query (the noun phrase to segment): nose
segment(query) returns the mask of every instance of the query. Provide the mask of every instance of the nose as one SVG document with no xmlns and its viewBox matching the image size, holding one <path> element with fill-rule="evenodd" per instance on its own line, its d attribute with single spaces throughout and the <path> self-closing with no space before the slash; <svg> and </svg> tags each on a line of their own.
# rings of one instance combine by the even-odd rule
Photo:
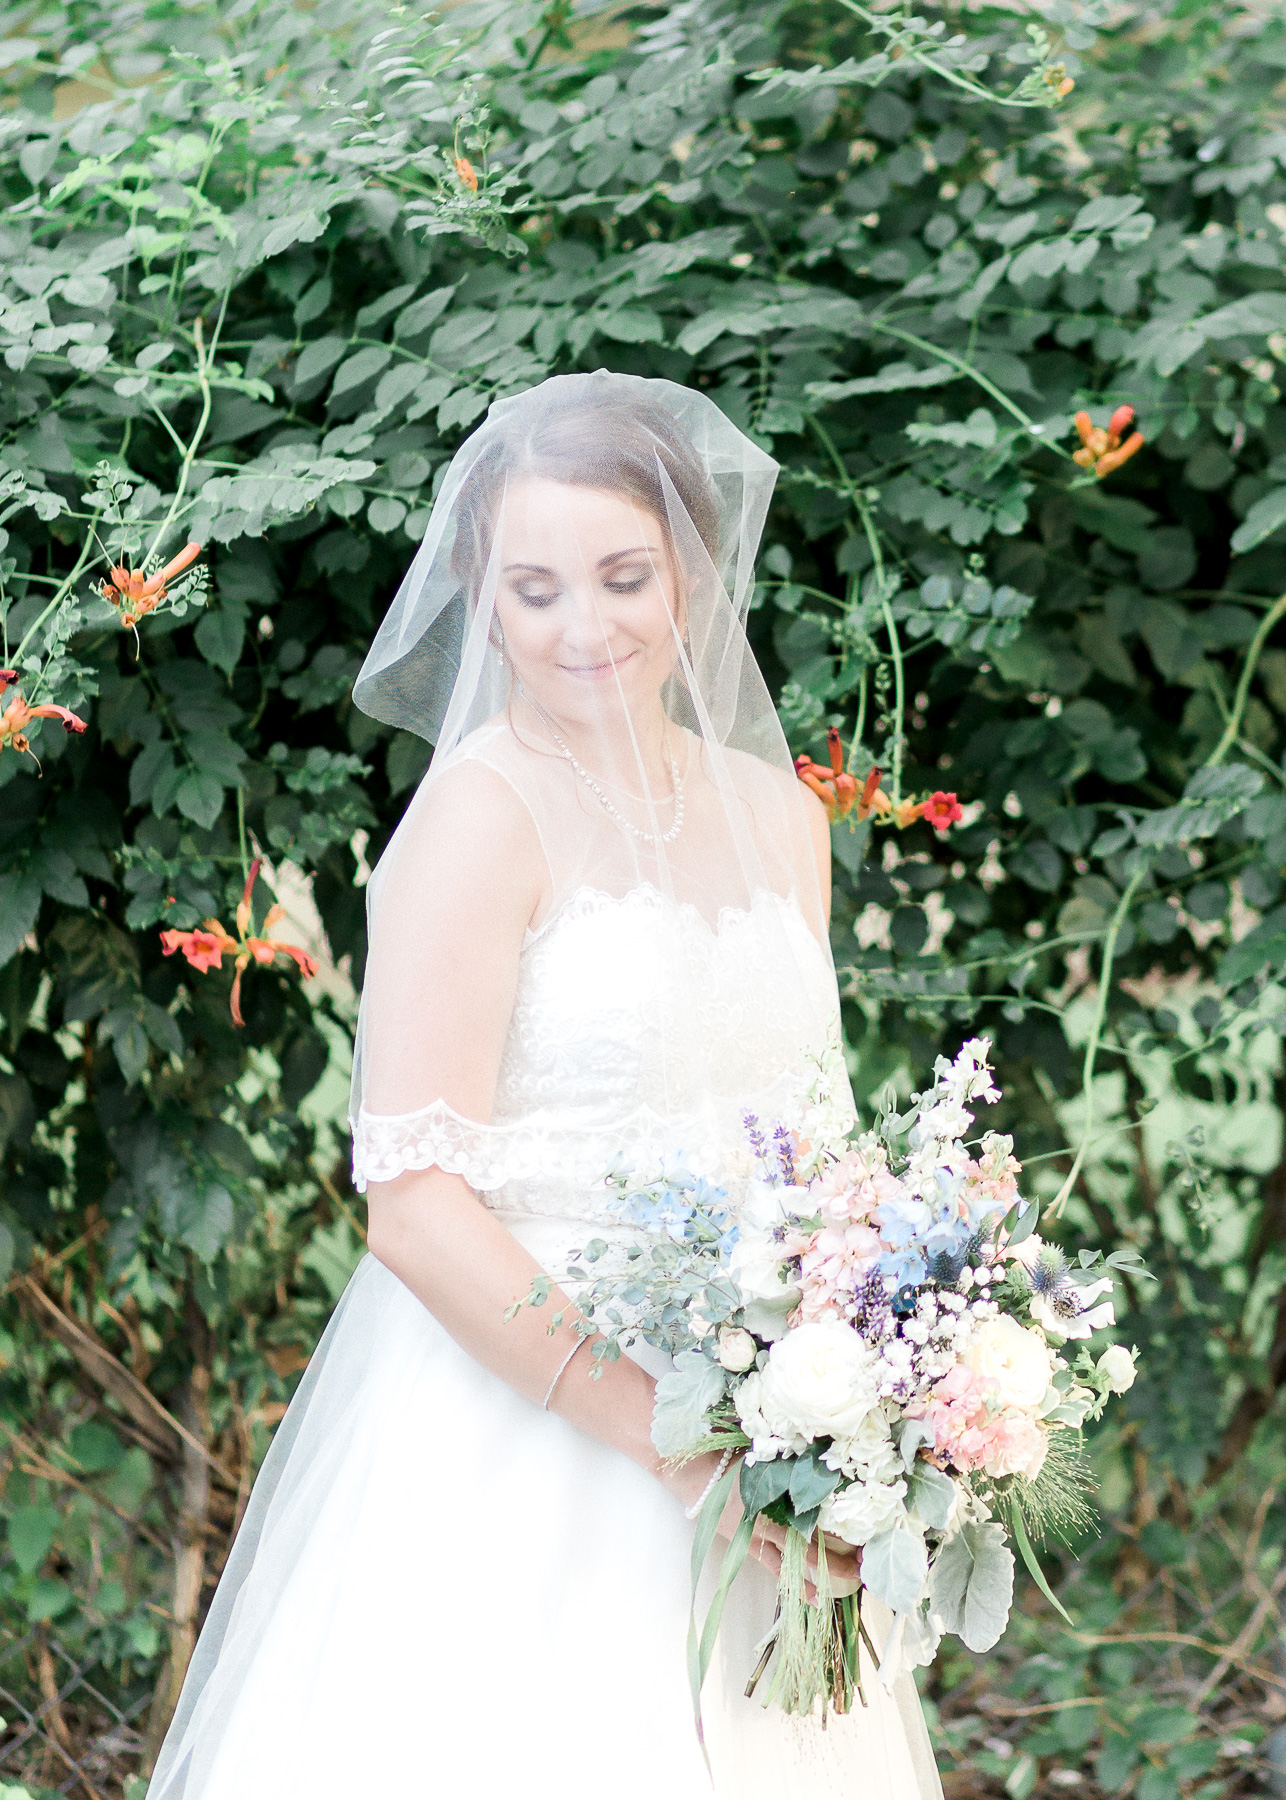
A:
<svg viewBox="0 0 1286 1800">
<path fill-rule="evenodd" d="M 600 660 L 610 643 L 611 628 L 601 609 L 599 602 L 588 580 L 576 582 L 567 594 L 562 636 L 565 647 L 574 654 L 597 656 Z"/>
</svg>

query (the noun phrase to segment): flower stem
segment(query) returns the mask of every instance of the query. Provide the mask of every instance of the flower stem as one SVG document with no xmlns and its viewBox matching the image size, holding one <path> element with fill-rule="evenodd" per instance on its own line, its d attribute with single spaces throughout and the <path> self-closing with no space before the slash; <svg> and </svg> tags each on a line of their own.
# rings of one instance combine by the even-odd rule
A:
<svg viewBox="0 0 1286 1800">
<path fill-rule="evenodd" d="M 1271 630 L 1286 611 L 1286 594 L 1282 594 L 1261 622 L 1249 646 L 1222 737 L 1206 764 L 1212 767 L 1221 763 L 1238 738 L 1244 713 L 1248 702 L 1250 685 L 1260 656 Z"/>
<path fill-rule="evenodd" d="M 91 557 L 96 541 L 95 528 L 102 509 L 94 513 L 88 536 L 83 544 L 75 565 L 63 580 L 50 600 L 27 630 L 13 655 L 13 662 L 20 667 L 22 656 L 28 645 L 54 611 L 59 608 L 76 583 Z M 32 692 L 38 691 L 40 677 L 38 675 Z"/>
<path fill-rule="evenodd" d="M 246 833 L 244 788 L 238 787 L 236 791 L 240 858 L 243 880 L 248 879 L 249 872 Z"/>
<path fill-rule="evenodd" d="M 1105 1021 L 1117 942 L 1130 906 L 1147 870 L 1148 862 L 1141 860 L 1120 898 L 1104 939 L 1096 1008 L 1083 1061 L 1082 1088 L 1085 1104 L 1085 1117 L 1080 1141 L 1070 1170 L 1048 1212 L 1052 1218 L 1059 1215 L 1075 1187 L 1092 1135 L 1094 1123 L 1093 1081 L 1096 1058 Z"/>
</svg>

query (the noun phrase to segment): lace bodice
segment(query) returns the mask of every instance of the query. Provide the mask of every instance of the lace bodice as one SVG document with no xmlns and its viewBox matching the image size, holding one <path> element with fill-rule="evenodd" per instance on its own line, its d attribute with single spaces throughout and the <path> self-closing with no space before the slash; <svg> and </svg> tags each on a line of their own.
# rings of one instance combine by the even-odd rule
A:
<svg viewBox="0 0 1286 1800">
<path fill-rule="evenodd" d="M 490 1125 L 467 1121 L 441 1100 L 411 1115 L 379 1116 L 363 1111 L 354 1127 L 354 1175 L 357 1186 L 432 1164 L 461 1175 L 497 1210 L 597 1221 L 611 1219 L 605 1170 L 619 1156 L 637 1162 L 680 1151 L 694 1169 L 716 1172 L 745 1148 L 743 1112 L 828 1136 L 851 1119 L 852 1103 L 838 1043 L 838 1004 L 833 970 L 794 902 L 763 891 L 749 909 L 725 909 L 716 924 L 646 885 L 621 898 L 584 888 L 526 940 Z"/>
</svg>

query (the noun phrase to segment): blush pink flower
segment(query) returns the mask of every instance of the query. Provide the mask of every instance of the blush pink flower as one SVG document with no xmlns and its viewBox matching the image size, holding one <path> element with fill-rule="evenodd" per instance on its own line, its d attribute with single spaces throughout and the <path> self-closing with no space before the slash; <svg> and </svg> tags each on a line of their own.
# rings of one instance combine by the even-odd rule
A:
<svg viewBox="0 0 1286 1800">
<path fill-rule="evenodd" d="M 897 1180 L 879 1157 L 852 1150 L 827 1168 L 813 1188 L 817 1201 L 817 1210 L 828 1222 L 838 1225 L 865 1222 L 880 1204 L 900 1191 Z"/>
<path fill-rule="evenodd" d="M 1019 1474 L 1029 1480 L 1036 1477 L 1044 1463 L 1048 1448 L 1048 1435 L 1030 1414 L 1006 1412 L 993 1419 L 987 1429 L 988 1447 L 983 1466 L 985 1473 L 994 1478 Z"/>
<path fill-rule="evenodd" d="M 980 1469 L 995 1478 L 1013 1473 L 1034 1479 L 1044 1461 L 1048 1442 L 1046 1433 L 1031 1414 L 998 1408 L 999 1397 L 995 1384 L 960 1362 L 937 1384 L 927 1399 L 907 1411 L 926 1420 L 935 1430 L 933 1460 L 964 1472 Z"/>
<path fill-rule="evenodd" d="M 881 1242 L 875 1230 L 863 1223 L 853 1223 L 845 1226 L 825 1227 L 813 1234 L 799 1246 L 801 1299 L 799 1311 L 801 1322 L 833 1317 L 846 1318 L 851 1312 L 857 1288 L 864 1282 L 881 1251 Z"/>
<path fill-rule="evenodd" d="M 979 1156 L 966 1164 L 964 1192 L 971 1201 L 986 1200 L 1008 1208 L 1017 1197 L 1017 1177 L 1023 1165 L 1012 1155 L 1012 1139 L 1002 1134 L 986 1133 Z"/>
</svg>

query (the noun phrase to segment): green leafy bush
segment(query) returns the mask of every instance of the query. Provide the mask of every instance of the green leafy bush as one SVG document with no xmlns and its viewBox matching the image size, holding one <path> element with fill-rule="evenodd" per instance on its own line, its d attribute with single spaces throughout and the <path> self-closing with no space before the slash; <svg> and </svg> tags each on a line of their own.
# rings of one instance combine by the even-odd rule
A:
<svg viewBox="0 0 1286 1800">
<path fill-rule="evenodd" d="M 9 17 L 0 126 L 0 590 L 7 705 L 66 707 L 87 729 L 10 709 L 0 725 L 0 1250 L 10 1277 L 0 1349 L 7 1544 L 0 1610 L 26 1647 L 3 1683 L 39 1694 L 51 1636 L 135 1712 L 142 1758 L 155 1746 L 252 1468 L 361 1246 L 338 1123 L 363 942 L 363 879 L 427 760 L 427 747 L 356 713 L 348 694 L 366 644 L 428 518 L 436 476 L 490 401 L 560 370 L 603 366 L 698 384 L 784 464 L 750 622 L 795 749 L 822 762 L 831 725 L 859 785 L 878 767 L 889 815 L 837 821 L 835 937 L 858 1097 L 912 1086 L 940 1048 L 979 1031 L 993 1036 L 1019 1152 L 1069 1238 L 1124 1239 L 1147 1251 L 1161 1294 L 1125 1296 L 1146 1368 L 1119 1426 L 1095 1441 L 1109 1535 L 1063 1570 L 1078 1633 L 1057 1635 L 1035 1599 L 984 1682 L 966 1657 L 937 1671 L 932 1696 L 957 1785 L 1216 1796 L 1255 1769 L 1281 1555 L 1280 1385 L 1286 1374 L 1282 1130 L 1286 696 L 1286 415 L 1277 380 L 1286 355 L 1286 25 L 1273 15 L 1171 3 L 1139 14 L 1054 2 L 1042 27 L 982 6 L 936 24 L 858 7 L 713 0 L 599 13 L 494 1 L 425 21 L 349 2 L 119 6 L 82 1 Z M 253 858 L 267 858 L 247 928 L 262 930 L 268 889 L 288 908 L 282 935 L 324 953 L 315 982 L 286 962 L 247 970 L 234 1025 L 229 960 L 200 974 L 159 937 L 232 918 Z M 1124 404 L 1147 444 L 1101 478 L 1073 453 Z M 895 810 L 939 788 L 958 793 L 965 817 L 941 834 Z M 94 1715 L 66 1702 L 60 1743 L 89 1743 Z M 146 583 L 191 540 L 204 548 L 158 595 Z M 0 1771 L 54 1779 L 20 1743 Z"/>
</svg>

